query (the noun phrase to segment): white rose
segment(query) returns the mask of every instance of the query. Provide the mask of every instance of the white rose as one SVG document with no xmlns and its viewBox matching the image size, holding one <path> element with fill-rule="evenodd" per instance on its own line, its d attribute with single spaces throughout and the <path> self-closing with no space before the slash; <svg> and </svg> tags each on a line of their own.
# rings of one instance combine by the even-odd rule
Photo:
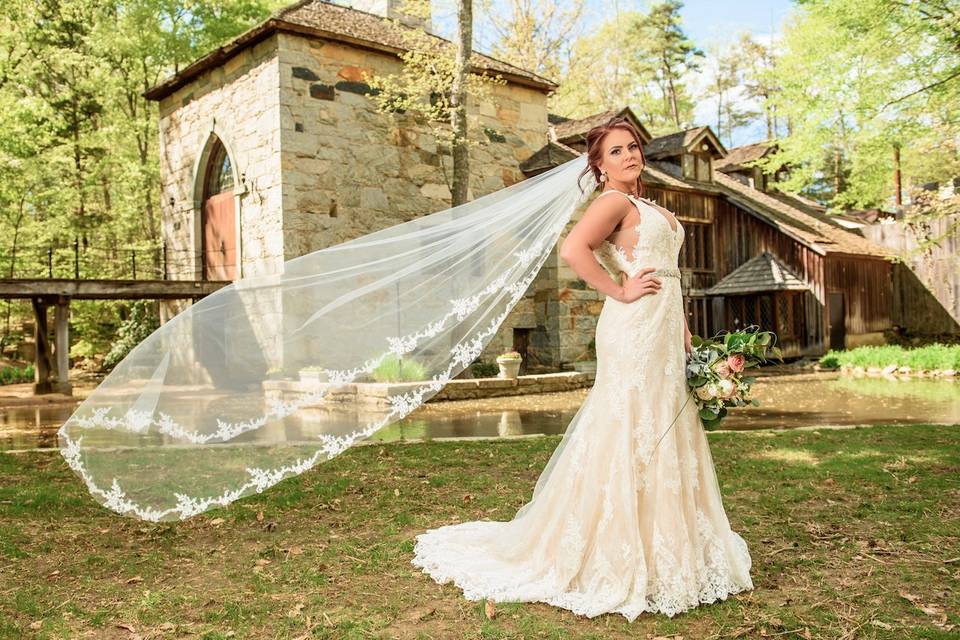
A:
<svg viewBox="0 0 960 640">
<path fill-rule="evenodd" d="M 695 393 L 699 399 L 704 400 L 709 400 L 714 397 L 711 393 L 707 386 L 702 386 L 697 388 Z"/>
<path fill-rule="evenodd" d="M 719 381 L 719 395 L 724 398 L 728 398 L 731 397 L 736 389 L 736 384 L 732 381 L 728 379 L 723 379 Z"/>
</svg>

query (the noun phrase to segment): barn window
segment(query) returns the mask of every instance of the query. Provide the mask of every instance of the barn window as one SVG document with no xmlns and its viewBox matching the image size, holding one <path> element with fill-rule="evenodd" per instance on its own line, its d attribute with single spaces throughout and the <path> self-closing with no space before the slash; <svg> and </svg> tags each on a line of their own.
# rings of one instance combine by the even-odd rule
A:
<svg viewBox="0 0 960 640">
<path fill-rule="evenodd" d="M 686 237 L 682 247 L 681 266 L 688 269 L 712 271 L 714 267 L 713 253 L 714 249 L 713 232 L 713 225 L 708 223 L 700 223 L 687 220 L 685 225 Z"/>
<path fill-rule="evenodd" d="M 682 174 L 684 178 L 695 179 L 695 159 L 692 154 L 684 153 L 682 156 Z"/>
<path fill-rule="evenodd" d="M 704 154 L 696 154 L 696 175 L 695 180 L 706 182 L 711 182 L 711 162 L 710 157 Z"/>
</svg>

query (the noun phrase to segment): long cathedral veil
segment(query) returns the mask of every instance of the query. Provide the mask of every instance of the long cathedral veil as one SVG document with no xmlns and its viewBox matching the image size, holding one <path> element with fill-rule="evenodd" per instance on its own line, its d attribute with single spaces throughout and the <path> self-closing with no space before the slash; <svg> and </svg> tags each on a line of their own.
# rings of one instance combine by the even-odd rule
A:
<svg viewBox="0 0 960 640">
<path fill-rule="evenodd" d="M 289 260 L 278 274 L 243 278 L 192 304 L 138 344 L 79 406 L 58 432 L 61 453 L 97 501 L 118 513 L 152 521 L 184 519 L 265 489 L 331 458 L 416 409 L 479 356 L 515 304 L 525 294 L 576 209 L 597 187 L 591 172 L 579 180 L 587 159 L 582 155 L 558 167 L 468 203 L 425 216 Z M 382 397 L 357 393 L 354 382 L 379 380 L 390 369 L 403 371 L 416 382 L 382 386 Z"/>
</svg>

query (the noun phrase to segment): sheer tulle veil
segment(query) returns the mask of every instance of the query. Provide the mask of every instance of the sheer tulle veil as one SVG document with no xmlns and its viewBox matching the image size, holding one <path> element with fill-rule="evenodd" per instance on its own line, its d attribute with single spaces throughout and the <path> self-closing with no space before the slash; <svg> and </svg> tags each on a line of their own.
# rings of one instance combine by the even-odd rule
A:
<svg viewBox="0 0 960 640">
<path fill-rule="evenodd" d="M 117 513 L 152 521 L 184 519 L 265 489 L 335 456 L 416 409 L 479 356 L 516 303 L 525 295 L 575 210 L 597 187 L 583 154 L 565 164 L 468 203 L 392 226 L 285 262 L 277 274 L 245 277 L 190 305 L 138 344 L 82 402 L 58 432 L 61 453 L 98 502 Z M 384 386 L 385 398 L 373 403 L 351 383 L 381 379 L 386 367 L 406 371 L 410 384 Z"/>
</svg>

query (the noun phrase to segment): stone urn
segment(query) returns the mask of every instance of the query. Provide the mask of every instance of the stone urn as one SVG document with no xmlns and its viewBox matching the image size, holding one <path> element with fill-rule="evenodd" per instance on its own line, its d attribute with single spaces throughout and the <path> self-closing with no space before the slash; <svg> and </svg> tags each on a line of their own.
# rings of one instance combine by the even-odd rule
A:
<svg viewBox="0 0 960 640">
<path fill-rule="evenodd" d="M 517 352 L 507 352 L 497 357 L 496 361 L 499 367 L 499 378 L 510 379 L 514 379 L 518 377 L 519 371 L 522 361 L 522 356 Z"/>
</svg>

